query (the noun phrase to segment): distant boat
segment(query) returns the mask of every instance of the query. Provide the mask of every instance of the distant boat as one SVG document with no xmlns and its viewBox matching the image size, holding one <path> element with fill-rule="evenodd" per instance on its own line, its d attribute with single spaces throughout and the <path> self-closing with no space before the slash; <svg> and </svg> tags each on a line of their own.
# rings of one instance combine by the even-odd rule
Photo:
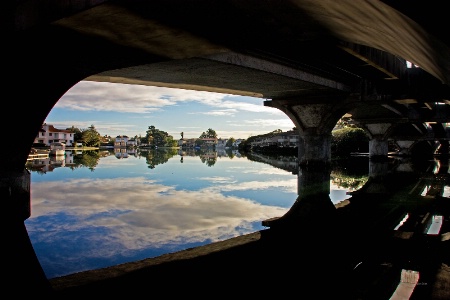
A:
<svg viewBox="0 0 450 300">
<path fill-rule="evenodd" d="M 51 143 L 50 146 L 49 155 L 56 156 L 65 155 L 65 147 L 66 147 L 65 143 L 57 142 L 53 142 L 55 143 Z"/>
</svg>

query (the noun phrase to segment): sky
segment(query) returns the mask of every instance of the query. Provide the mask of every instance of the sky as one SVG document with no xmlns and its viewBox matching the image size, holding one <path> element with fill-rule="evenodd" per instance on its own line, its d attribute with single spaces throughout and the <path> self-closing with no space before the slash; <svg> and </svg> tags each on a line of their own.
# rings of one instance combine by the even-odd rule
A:
<svg viewBox="0 0 450 300">
<path fill-rule="evenodd" d="M 73 126 L 80 129 L 86 129 L 93 125 L 102 136 L 107 135 L 113 137 L 124 135 L 131 137 L 140 136 L 145 136 L 149 126 L 153 126 L 172 135 L 175 140 L 181 138 L 181 132 L 185 133 L 183 138 L 197 138 L 210 128 L 216 131 L 218 138 L 236 138 L 246 139 L 252 136 L 267 133 L 277 129 L 284 131 L 291 130 L 294 126 L 293 122 L 277 108 L 265 107 L 263 103 L 266 99 L 217 93 L 138 85 L 85 81 L 81 81 L 68 91 L 57 103 L 44 121 L 58 129 L 65 129 Z"/>
</svg>

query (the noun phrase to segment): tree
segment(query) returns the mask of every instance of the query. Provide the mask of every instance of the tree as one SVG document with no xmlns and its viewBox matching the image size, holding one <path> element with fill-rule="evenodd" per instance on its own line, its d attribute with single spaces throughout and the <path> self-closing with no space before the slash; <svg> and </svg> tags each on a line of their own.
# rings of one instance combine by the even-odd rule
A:
<svg viewBox="0 0 450 300">
<path fill-rule="evenodd" d="M 344 128 L 335 130 L 332 132 L 331 149 L 332 153 L 337 156 L 347 156 L 354 152 L 368 152 L 369 148 L 369 137 L 365 131 L 361 128 L 345 127 Z"/>
<path fill-rule="evenodd" d="M 176 140 L 175 141 L 171 135 L 168 135 L 166 139 L 166 146 L 169 147 L 175 147 L 179 144 L 178 143 Z"/>
<path fill-rule="evenodd" d="M 82 141 L 83 139 L 85 145 L 89 147 L 96 147 L 100 146 L 101 141 L 101 137 L 99 133 L 97 131 L 94 125 L 91 125 L 89 128 L 82 131 Z"/>
<path fill-rule="evenodd" d="M 207 131 L 202 133 L 199 138 L 217 138 L 217 134 L 214 129 L 209 128 Z"/>
<path fill-rule="evenodd" d="M 146 132 L 146 135 L 145 140 L 147 140 L 148 144 L 160 147 L 167 146 L 171 147 L 176 146 L 176 141 L 173 140 L 173 137 L 166 132 L 158 129 L 155 126 L 151 125 Z"/>
<path fill-rule="evenodd" d="M 337 121 L 336 126 L 338 128 L 345 128 L 349 127 L 356 128 L 358 127 L 354 125 L 353 122 L 352 118 L 350 117 L 343 116 L 342 118 Z"/>
<path fill-rule="evenodd" d="M 195 140 L 195 144 L 196 146 L 200 146 L 200 147 L 206 143 L 201 139 L 203 138 L 200 138 Z"/>
<path fill-rule="evenodd" d="M 183 140 L 184 136 L 184 132 L 179 133 L 181 134 L 181 137 Z"/>
<path fill-rule="evenodd" d="M 73 127 L 67 128 L 65 129 L 73 133 L 74 133 L 74 141 L 77 142 L 78 142 L 83 140 L 82 134 L 83 136 L 82 130 L 79 129 L 79 128 L 72 126 Z"/>
<path fill-rule="evenodd" d="M 232 137 L 228 139 L 226 143 L 226 147 L 232 147 L 235 141 L 236 140 Z"/>
</svg>

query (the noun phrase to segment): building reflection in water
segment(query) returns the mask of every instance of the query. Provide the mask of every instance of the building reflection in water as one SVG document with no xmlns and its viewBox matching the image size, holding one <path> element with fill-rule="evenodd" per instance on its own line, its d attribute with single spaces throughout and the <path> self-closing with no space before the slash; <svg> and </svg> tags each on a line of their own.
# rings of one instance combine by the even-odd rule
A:
<svg viewBox="0 0 450 300">
<path fill-rule="evenodd" d="M 48 156 L 40 158 L 36 158 L 28 160 L 26 164 L 26 169 L 33 171 L 39 171 L 44 173 L 48 172 L 52 172 L 56 168 L 74 166 L 74 156 L 72 150 L 66 150 L 65 155 Z"/>
</svg>

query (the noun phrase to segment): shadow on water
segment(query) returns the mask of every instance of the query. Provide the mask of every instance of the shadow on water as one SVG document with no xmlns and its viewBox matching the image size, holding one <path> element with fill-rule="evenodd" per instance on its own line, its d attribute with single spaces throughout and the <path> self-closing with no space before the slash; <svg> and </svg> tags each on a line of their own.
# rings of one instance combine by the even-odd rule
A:
<svg viewBox="0 0 450 300">
<path fill-rule="evenodd" d="M 341 176 L 348 175 L 363 176 L 362 167 L 364 160 L 369 171 L 368 179 L 362 187 L 352 192 L 350 198 L 338 204 L 333 204 L 330 199 L 330 182 L 332 167 L 326 166 L 304 167 L 298 170 L 298 197 L 286 215 L 262 222 L 267 229 L 247 235 L 154 258 L 98 270 L 82 272 L 50 280 L 52 289 L 42 279 L 41 269 L 30 260 L 24 260 L 26 254 L 23 249 L 30 250 L 28 254 L 32 258 L 32 248 L 27 237 L 22 241 L 28 247 L 20 247 L 22 258 L 10 253 L 15 258 L 21 260 L 23 271 L 36 278 L 35 292 L 62 297 L 80 297 L 85 295 L 112 296 L 121 293 L 129 296 L 147 294 L 164 294 L 168 296 L 183 296 L 266 297 L 269 293 L 278 297 L 297 295 L 301 298 L 388 299 L 394 294 L 409 294 L 411 299 L 443 299 L 448 296 L 450 254 L 449 247 L 449 189 L 448 159 L 435 159 L 417 164 L 406 159 L 394 159 L 384 162 L 372 162 L 363 158 L 356 168 L 349 166 L 333 170 Z M 26 237 L 26 231 L 16 222 L 19 236 Z M 440 222 L 431 234 L 429 229 Z"/>
</svg>

